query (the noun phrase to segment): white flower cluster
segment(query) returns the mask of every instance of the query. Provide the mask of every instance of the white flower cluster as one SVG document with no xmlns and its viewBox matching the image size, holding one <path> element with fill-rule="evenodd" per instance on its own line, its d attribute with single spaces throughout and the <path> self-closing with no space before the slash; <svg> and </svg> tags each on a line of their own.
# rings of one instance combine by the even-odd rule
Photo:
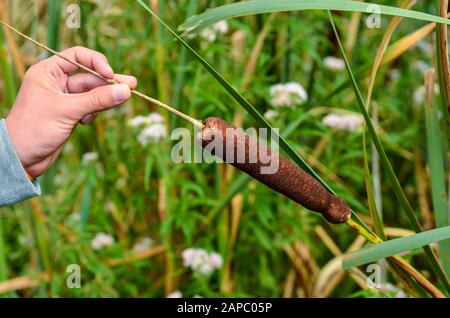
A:
<svg viewBox="0 0 450 318">
<path fill-rule="evenodd" d="M 389 75 L 390 80 L 394 81 L 398 80 L 401 76 L 401 71 L 398 69 L 395 68 L 393 69 L 388 72 L 388 77 Z"/>
<path fill-rule="evenodd" d="M 99 232 L 101 233 L 97 233 L 93 239 L 91 241 L 91 247 L 95 250 L 99 250 L 105 247 L 107 247 L 113 245 L 115 241 L 113 237 L 110 235 L 105 233 Z"/>
<path fill-rule="evenodd" d="M 415 90 L 413 94 L 413 99 L 416 104 L 423 104 L 425 101 L 426 90 L 425 86 L 422 85 Z M 440 90 L 439 86 L 436 82 L 434 85 L 434 92 L 435 94 L 439 94 Z"/>
<path fill-rule="evenodd" d="M 177 290 L 178 291 L 175 291 L 171 293 L 170 293 L 165 297 L 168 298 L 183 298 L 183 296 L 182 292 L 181 292 Z"/>
<path fill-rule="evenodd" d="M 413 65 L 414 68 L 424 74 L 430 69 L 430 67 L 428 63 L 422 60 L 417 60 L 419 61 L 415 61 Z"/>
<path fill-rule="evenodd" d="M 270 91 L 271 102 L 272 106 L 277 107 L 289 107 L 291 108 L 304 102 L 308 99 L 308 95 L 306 91 L 301 84 L 294 82 L 283 84 L 278 84 L 271 86 Z"/>
<path fill-rule="evenodd" d="M 151 247 L 154 243 L 154 241 L 153 239 L 149 237 L 146 237 L 144 238 L 133 246 L 133 248 L 132 248 L 134 252 L 141 252 L 146 250 Z"/>
<path fill-rule="evenodd" d="M 343 115 L 333 114 L 329 114 L 323 118 L 323 124 L 330 127 L 341 130 L 354 131 L 361 127 L 364 123 L 364 118 L 360 115 L 355 114 Z"/>
<path fill-rule="evenodd" d="M 266 118 L 268 121 L 272 121 L 273 120 L 279 116 L 279 113 L 277 111 L 273 110 L 268 110 L 268 111 L 264 113 L 265 120 Z"/>
<path fill-rule="evenodd" d="M 195 272 L 199 273 L 206 276 L 213 272 L 213 271 L 222 267 L 223 261 L 221 255 L 215 252 L 208 253 L 206 250 L 198 248 L 188 248 L 182 252 L 183 266 L 191 269 Z"/>
<path fill-rule="evenodd" d="M 333 71 L 340 71 L 345 69 L 345 61 L 342 59 L 331 56 L 324 58 L 324 63 L 325 67 Z"/>
<path fill-rule="evenodd" d="M 200 36 L 204 39 L 210 42 L 214 42 L 217 38 L 218 34 L 225 34 L 227 33 L 229 29 L 228 22 L 224 20 L 222 20 L 204 29 L 200 32 Z"/>
<path fill-rule="evenodd" d="M 136 128 L 144 128 L 138 136 L 138 140 L 142 146 L 146 146 L 152 142 L 157 142 L 161 139 L 167 137 L 167 128 L 164 122 L 164 118 L 160 114 L 156 113 L 152 113 L 147 116 L 138 116 L 130 120 L 129 123 L 130 126 Z"/>
<path fill-rule="evenodd" d="M 31 242 L 28 237 L 22 234 L 20 236 L 19 234 L 18 240 L 19 244 L 24 247 L 28 247 L 31 246 Z"/>
<path fill-rule="evenodd" d="M 87 165 L 92 162 L 94 162 L 98 160 L 98 154 L 95 152 L 88 152 L 90 153 L 85 153 L 82 158 L 82 163 L 83 165 Z"/>
<path fill-rule="evenodd" d="M 432 45 L 426 41 L 423 40 L 418 42 L 413 46 L 419 48 L 420 50 L 428 56 L 432 56 L 434 49 L 433 45 Z"/>
<path fill-rule="evenodd" d="M 233 58 L 234 62 L 238 63 L 242 63 L 245 58 L 245 49 L 247 40 L 247 36 L 245 32 L 241 30 L 236 30 L 231 36 L 231 55 Z"/>
<path fill-rule="evenodd" d="M 393 294 L 393 297 L 396 298 L 407 298 L 407 294 L 402 290 L 390 283 L 384 283 L 386 284 L 382 284 L 379 290 L 380 292 L 385 293 Z"/>
</svg>

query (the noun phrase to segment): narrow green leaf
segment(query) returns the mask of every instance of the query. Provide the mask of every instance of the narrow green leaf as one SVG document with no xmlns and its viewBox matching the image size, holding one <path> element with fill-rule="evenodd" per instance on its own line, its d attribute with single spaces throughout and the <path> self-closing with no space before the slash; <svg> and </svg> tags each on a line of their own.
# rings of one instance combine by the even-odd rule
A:
<svg viewBox="0 0 450 318">
<path fill-rule="evenodd" d="M 249 15 L 277 12 L 312 10 L 331 10 L 360 12 L 372 14 L 376 11 L 386 15 L 398 16 L 426 21 L 446 24 L 450 24 L 450 20 L 437 16 L 411 10 L 408 10 L 395 7 L 364 2 L 337 0 L 279 0 L 275 1 L 271 0 L 251 0 L 253 1 L 239 2 L 208 10 L 202 14 L 189 19 L 181 26 L 181 30 L 187 32 L 198 31 L 214 23 L 225 19 Z"/>
<path fill-rule="evenodd" d="M 14 79 L 12 67 L 9 61 L 8 55 L 8 51 L 5 44 L 5 39 L 4 32 L 3 28 L 0 28 L 0 70 L 4 84 L 5 88 L 6 100 L 8 104 L 8 108 L 12 106 L 15 100 L 17 92 L 17 88 Z"/>
<path fill-rule="evenodd" d="M 438 77 L 439 81 L 440 93 L 441 110 L 443 114 L 447 113 L 448 115 L 449 110 L 446 97 L 444 92 L 449 88 L 445 86 L 444 77 L 444 71 L 445 67 L 442 64 L 442 60 L 448 57 L 442 55 L 441 48 L 441 32 L 444 32 L 444 28 L 436 27 L 436 61 Z M 443 147 L 444 151 L 449 151 L 449 144 L 448 140 L 450 132 L 450 128 L 449 121 L 443 120 L 441 124 L 441 128 L 443 133 Z M 437 13 L 439 14 L 439 9 L 442 0 L 436 0 Z"/>
<path fill-rule="evenodd" d="M 48 0 L 48 19 L 47 23 L 48 27 L 47 32 L 48 40 L 47 38 L 48 46 L 53 49 L 57 51 L 58 47 L 59 32 L 60 28 L 59 25 L 60 21 L 62 1 L 58 0 Z M 48 53 L 48 56 L 51 56 L 51 53 Z"/>
<path fill-rule="evenodd" d="M 431 179 L 431 190 L 436 226 L 439 227 L 443 227 L 449 225 L 448 207 L 445 180 L 444 163 L 442 153 L 442 138 L 440 130 L 440 126 L 438 116 L 438 107 L 434 102 L 430 105 L 425 105 L 425 117 L 428 155 Z M 450 277 L 450 240 L 440 242 L 440 258 L 448 276 Z"/>
<path fill-rule="evenodd" d="M 49 231 L 46 225 L 42 219 L 42 216 L 39 211 L 33 210 L 32 214 L 34 223 L 35 231 L 35 239 L 38 251 L 39 251 L 40 261 L 44 268 L 46 272 L 50 274 L 53 272 L 52 267 L 53 269 L 51 254 L 50 250 Z"/>
<path fill-rule="evenodd" d="M 0 214 L 0 282 L 6 280 L 8 276 L 8 272 L 6 258 L 6 253 L 3 235 L 2 226 L 2 217 Z"/>
<path fill-rule="evenodd" d="M 435 242 L 445 240 L 450 238 L 450 226 L 440 228 L 401 238 L 391 240 L 375 245 L 355 251 L 344 256 L 343 264 L 343 268 L 347 269 L 366 264 L 401 253 L 407 251 L 425 246 Z"/>
<path fill-rule="evenodd" d="M 382 240 L 386 240 L 386 237 L 384 231 L 382 219 L 379 213 L 375 199 L 375 193 L 373 183 L 372 175 L 369 166 L 368 152 L 366 140 L 366 132 L 363 136 L 363 151 L 364 167 L 366 191 L 368 199 L 369 210 L 372 220 L 374 224 L 374 228 L 376 233 Z"/>
<path fill-rule="evenodd" d="M 172 105 L 173 107 L 182 111 L 181 104 L 182 91 L 186 78 L 186 68 L 188 60 L 188 51 L 186 47 L 183 47 L 180 52 L 179 64 L 178 66 L 177 73 L 178 73 L 175 81 L 174 90 L 172 101 Z M 194 0 L 189 3 L 187 15 L 188 17 L 193 15 L 197 10 L 198 4 L 198 0 Z M 177 116 L 172 116 L 171 124 L 173 128 L 177 126 Z"/>
<path fill-rule="evenodd" d="M 81 222 L 81 226 L 82 230 L 83 230 L 88 221 L 91 206 L 92 196 L 95 179 L 95 167 L 91 166 L 93 167 L 89 167 L 88 171 L 87 182 L 85 190 L 83 196 L 81 204 L 80 212 Z"/>
<path fill-rule="evenodd" d="M 152 156 L 148 156 L 146 161 L 145 168 L 144 187 L 147 192 L 150 188 L 151 175 L 153 170 L 153 165 L 154 161 Z"/>
</svg>

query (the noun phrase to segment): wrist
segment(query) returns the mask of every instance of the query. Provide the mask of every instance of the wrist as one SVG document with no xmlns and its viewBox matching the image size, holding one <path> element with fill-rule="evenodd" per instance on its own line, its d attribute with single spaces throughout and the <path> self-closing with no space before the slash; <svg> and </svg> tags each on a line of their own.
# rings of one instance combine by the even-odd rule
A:
<svg viewBox="0 0 450 318">
<path fill-rule="evenodd" d="M 35 181 L 35 177 L 28 171 L 28 165 L 25 159 L 27 157 L 26 156 L 22 148 L 23 148 L 19 138 L 18 138 L 16 129 L 14 124 L 9 116 L 5 119 L 6 126 L 10 140 L 15 152 L 21 163 L 28 177 L 31 181 Z"/>
</svg>

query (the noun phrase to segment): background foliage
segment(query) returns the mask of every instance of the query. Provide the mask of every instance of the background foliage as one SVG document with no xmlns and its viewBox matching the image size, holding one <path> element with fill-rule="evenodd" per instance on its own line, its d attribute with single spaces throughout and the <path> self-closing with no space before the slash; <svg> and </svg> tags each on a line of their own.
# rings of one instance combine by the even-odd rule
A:
<svg viewBox="0 0 450 318">
<path fill-rule="evenodd" d="M 330 226 L 320 215 L 312 213 L 253 181 L 247 182 L 240 172 L 224 165 L 194 164 L 173 164 L 170 157 L 172 142 L 168 138 L 144 148 L 138 141 L 136 130 L 126 123 L 135 116 L 160 111 L 168 128 L 190 126 L 164 112 L 135 98 L 119 108 L 101 115 L 93 125 L 77 128 L 57 163 L 41 180 L 44 196 L 0 211 L 0 282 L 0 289 L 4 296 L 46 297 L 163 297 L 178 289 L 185 296 L 336 297 L 417 295 L 390 271 L 384 273 L 382 289 L 369 289 L 364 281 L 365 265 L 356 271 L 342 272 L 340 261 L 342 253 L 363 247 L 366 242 L 344 226 Z M 377 169 L 377 159 L 371 147 L 363 148 L 364 130 L 342 131 L 325 126 L 322 120 L 326 114 L 342 111 L 360 112 L 350 85 L 337 90 L 349 78 L 345 71 L 326 68 L 325 57 L 341 55 L 325 10 L 253 16 L 229 20 L 229 30 L 211 43 L 198 36 L 188 42 L 262 113 L 272 109 L 269 90 L 272 85 L 291 81 L 301 83 L 308 92 L 309 100 L 298 107 L 279 110 L 279 116 L 270 122 L 308 162 L 369 225 L 373 225 L 365 182 L 364 154 L 370 159 L 372 178 L 380 184 L 374 189 L 376 198 L 381 201 L 384 230 L 389 239 L 413 234 L 384 173 Z M 2 17 L 27 34 L 57 50 L 81 45 L 103 52 L 117 72 L 133 74 L 140 80 L 138 89 L 199 119 L 216 116 L 248 128 L 256 124 L 223 89 L 173 37 L 133 1 L 80 0 L 82 27 L 74 30 L 66 27 L 66 7 L 74 1 L 5 1 L 1 4 L 9 5 Z M 378 70 L 371 102 L 384 146 L 396 174 L 424 229 L 435 228 L 429 161 L 440 157 L 446 166 L 439 182 L 449 185 L 445 142 L 430 152 L 430 135 L 434 126 L 439 137 L 448 114 L 436 111 L 436 118 L 425 116 L 424 71 L 436 66 L 436 48 L 433 32 L 408 47 L 401 43 L 398 56 Z M 362 91 L 367 92 L 368 72 L 392 17 L 382 17 L 382 28 L 369 29 L 365 23 L 367 15 L 335 12 L 334 19 Z M 11 106 L 25 68 L 47 55 L 18 37 L 2 32 L 0 39 L 1 77 L 0 82 L 0 113 L 4 118 Z M 195 13 L 233 1 L 196 1 L 154 0 L 145 2 L 174 29 Z M 206 278 L 183 267 L 181 252 L 190 246 L 218 252 L 225 260 L 222 268 Z M 402 19 L 392 34 L 391 44 L 425 26 L 426 22 Z M 436 281 L 422 252 L 413 250 L 405 258 L 432 281 Z M 79 263 L 82 270 L 82 289 L 67 289 L 66 266 Z M 92 240 L 100 231 L 114 236 L 115 243 L 100 250 L 92 249 Z M 419 1 L 412 9 L 433 14 L 437 12 L 435 1 Z M 93 152 L 98 153 L 98 160 L 83 163 L 83 155 Z M 137 250 L 136 244 L 149 237 L 153 243 Z M 378 1 L 388 5 L 400 6 L 404 2 Z M 432 106 L 440 107 L 437 95 Z"/>
</svg>

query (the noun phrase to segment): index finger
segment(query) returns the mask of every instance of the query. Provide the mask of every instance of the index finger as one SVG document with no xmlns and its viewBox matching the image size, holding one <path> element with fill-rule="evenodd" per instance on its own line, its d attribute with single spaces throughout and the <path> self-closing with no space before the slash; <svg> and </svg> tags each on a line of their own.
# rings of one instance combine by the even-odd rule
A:
<svg viewBox="0 0 450 318">
<path fill-rule="evenodd" d="M 107 78 L 111 78 L 115 75 L 107 59 L 103 54 L 93 50 L 81 46 L 77 46 L 66 50 L 60 53 L 60 54 L 69 59 L 77 62 L 90 69 L 94 70 L 102 75 Z M 79 68 L 77 66 L 55 55 L 47 60 L 49 64 L 50 63 L 56 63 L 59 68 L 66 74 L 71 74 Z"/>
</svg>

